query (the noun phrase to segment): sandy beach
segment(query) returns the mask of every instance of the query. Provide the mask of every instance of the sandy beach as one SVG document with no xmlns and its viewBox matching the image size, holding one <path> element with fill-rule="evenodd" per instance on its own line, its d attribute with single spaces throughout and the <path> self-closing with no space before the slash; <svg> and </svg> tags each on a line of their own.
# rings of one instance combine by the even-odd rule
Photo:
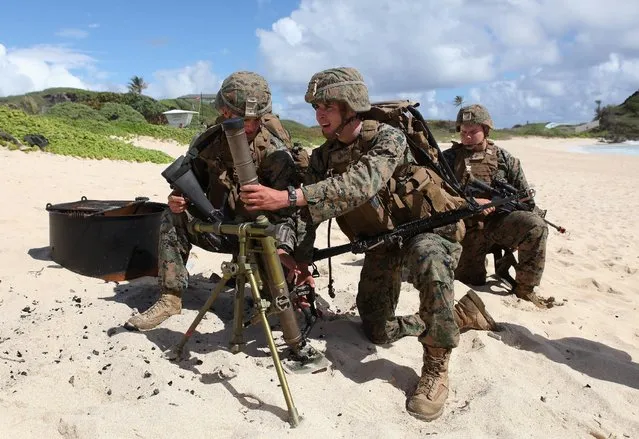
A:
<svg viewBox="0 0 639 439">
<path fill-rule="evenodd" d="M 428 424 L 406 414 L 404 402 L 419 378 L 422 349 L 414 337 L 385 346 L 374 346 L 363 336 L 356 313 L 355 297 L 362 257 L 349 254 L 333 259 L 337 297 L 328 297 L 326 263 L 317 264 L 323 276 L 316 280 L 324 314 L 336 316 L 316 323 L 309 342 L 326 355 L 332 366 L 317 374 L 287 375 L 295 404 L 304 420 L 295 430 L 287 422 L 286 406 L 260 327 L 248 328 L 246 350 L 234 356 L 228 349 L 232 319 L 232 292 L 223 294 L 189 343 L 190 358 L 177 364 L 161 355 L 179 340 L 210 293 L 212 283 L 207 280 L 227 258 L 195 248 L 188 264 L 193 281 L 185 296 L 183 312 L 148 332 L 128 332 L 121 326 L 137 309 L 146 310 L 157 298 L 157 279 L 148 277 L 118 283 L 82 276 L 52 262 L 49 250 L 49 218 L 44 206 L 81 199 L 126 200 L 141 196 L 165 203 L 169 188 L 160 173 L 167 165 L 85 160 L 42 153 L 27 153 L 0 148 L 0 169 L 5 207 L 0 212 L 3 245 L 0 253 L 0 438 L 275 438 L 408 438 L 434 436 L 441 438 L 639 438 L 639 277 L 639 229 L 636 218 L 639 207 L 639 156 L 576 153 L 570 148 L 595 143 L 581 139 L 522 138 L 497 142 L 520 159 L 548 219 L 569 229 L 566 235 L 550 230 L 546 268 L 539 294 L 554 297 L 562 305 L 543 311 L 506 293 L 505 285 L 491 277 L 486 286 L 475 289 L 503 329 L 495 339 L 485 332 L 467 331 L 452 355 L 450 368 L 451 392 L 442 417 Z M 404 283 L 398 313 L 407 314 L 418 310 L 418 292 Z M 135 144 L 165 151 L 175 157 L 185 152 L 184 146 L 142 137 Z M 332 232 L 332 246 L 347 241 L 336 227 Z M 315 246 L 325 248 L 327 231 L 323 225 Z M 456 298 L 460 298 L 469 288 L 456 281 Z"/>
</svg>

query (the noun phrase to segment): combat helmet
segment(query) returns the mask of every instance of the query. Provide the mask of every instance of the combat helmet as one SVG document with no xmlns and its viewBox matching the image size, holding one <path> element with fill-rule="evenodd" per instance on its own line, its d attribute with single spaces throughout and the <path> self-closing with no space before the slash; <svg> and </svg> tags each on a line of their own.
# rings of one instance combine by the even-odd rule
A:
<svg viewBox="0 0 639 439">
<path fill-rule="evenodd" d="M 319 103 L 325 103 L 331 101 L 335 101 L 344 103 L 354 111 L 358 113 L 370 110 L 371 106 L 368 94 L 368 90 L 359 71 L 354 68 L 344 67 L 339 67 L 322 71 L 313 75 L 309 83 L 307 91 L 305 95 L 305 101 L 312 104 Z"/>
<path fill-rule="evenodd" d="M 219 110 L 224 107 L 228 108 L 236 114 L 243 117 L 249 117 L 258 118 L 267 113 L 271 113 L 272 106 L 270 89 L 265 79 L 261 76 L 255 73 L 247 71 L 241 71 L 230 74 L 223 82 L 216 96 L 215 103 L 215 107 Z"/>
<path fill-rule="evenodd" d="M 461 108 L 457 114 L 456 127 L 457 132 L 459 132 L 462 124 L 466 123 L 473 124 L 480 124 L 494 130 L 494 125 L 490 115 L 486 108 L 478 104 L 473 104 Z"/>
</svg>

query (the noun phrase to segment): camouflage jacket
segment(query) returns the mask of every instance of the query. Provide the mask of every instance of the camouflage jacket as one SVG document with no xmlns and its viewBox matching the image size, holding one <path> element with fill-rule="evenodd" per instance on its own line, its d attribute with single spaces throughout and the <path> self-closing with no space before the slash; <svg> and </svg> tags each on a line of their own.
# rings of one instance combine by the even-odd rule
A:
<svg viewBox="0 0 639 439">
<path fill-rule="evenodd" d="M 504 180 L 509 184 L 520 190 L 528 190 L 529 186 L 519 159 L 515 157 L 503 148 L 501 148 L 489 139 L 487 149 L 489 153 L 494 152 L 495 157 L 494 160 L 496 166 L 492 170 L 488 164 L 487 151 L 477 152 L 470 151 L 458 142 L 454 142 L 451 148 L 443 151 L 444 158 L 454 172 L 459 181 L 463 181 L 466 176 L 467 166 L 469 166 L 472 174 L 490 184 L 494 178 Z M 534 200 L 527 202 L 534 207 Z M 490 198 L 490 194 L 481 194 L 485 197 Z"/>
<path fill-rule="evenodd" d="M 302 211 L 307 226 L 304 235 L 300 236 L 299 251 L 296 257 L 300 260 L 311 260 L 316 226 L 324 220 L 343 215 L 369 201 L 385 188 L 399 167 L 414 162 L 407 145 L 406 138 L 401 131 L 388 125 L 381 124 L 377 133 L 366 147 L 366 153 L 359 155 L 359 147 L 364 142 L 360 135 L 352 145 L 346 145 L 336 140 L 328 141 L 312 151 L 302 190 L 308 204 Z M 344 165 L 343 169 L 334 169 L 336 161 Z"/>
<path fill-rule="evenodd" d="M 206 146 L 200 151 L 193 163 L 193 170 L 206 195 L 214 207 L 222 210 L 228 221 L 240 222 L 254 218 L 257 214 L 248 212 L 239 197 L 240 188 L 233 166 L 233 160 L 227 140 L 222 130 L 215 126 L 208 129 L 217 129 Z M 296 182 L 296 171 L 293 159 L 286 142 L 290 142 L 288 135 L 279 137 L 273 134 L 273 128 L 269 129 L 263 124 L 255 139 L 249 144 L 257 172 L 260 184 L 279 190 L 285 189 Z M 287 208 L 272 212 L 264 212 L 271 223 L 282 225 L 278 239 L 280 248 L 285 248 L 290 254 L 296 247 L 297 240 L 298 214 L 296 209 Z"/>
</svg>

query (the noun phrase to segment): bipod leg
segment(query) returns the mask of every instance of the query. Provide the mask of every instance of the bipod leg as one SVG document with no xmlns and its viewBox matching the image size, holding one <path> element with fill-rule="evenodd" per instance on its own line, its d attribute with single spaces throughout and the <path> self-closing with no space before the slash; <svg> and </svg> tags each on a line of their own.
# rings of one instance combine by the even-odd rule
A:
<svg viewBox="0 0 639 439">
<path fill-rule="evenodd" d="M 296 408 L 294 404 L 290 390 L 275 343 L 269 323 L 266 316 L 266 311 L 269 306 L 268 301 L 262 299 L 259 292 L 257 282 L 250 266 L 246 270 L 247 277 L 249 281 L 254 302 L 259 314 L 260 319 L 273 360 L 274 364 L 288 410 L 289 416 L 289 423 L 294 428 L 299 425 L 300 419 Z"/>
<path fill-rule="evenodd" d="M 233 332 L 232 338 L 229 344 L 229 348 L 232 353 L 236 354 L 242 351 L 245 344 L 243 334 L 244 323 L 243 320 L 244 312 L 246 276 L 242 273 L 236 277 L 236 285 L 234 303 L 234 309 Z"/>
<path fill-rule="evenodd" d="M 231 270 L 225 269 L 225 268 L 223 263 L 223 276 L 221 281 L 216 285 L 207 301 L 200 310 L 188 329 L 187 330 L 180 341 L 167 355 L 168 358 L 174 360 L 179 360 L 182 356 L 184 347 L 190 338 L 208 310 L 209 310 L 228 281 L 234 274 Z"/>
</svg>

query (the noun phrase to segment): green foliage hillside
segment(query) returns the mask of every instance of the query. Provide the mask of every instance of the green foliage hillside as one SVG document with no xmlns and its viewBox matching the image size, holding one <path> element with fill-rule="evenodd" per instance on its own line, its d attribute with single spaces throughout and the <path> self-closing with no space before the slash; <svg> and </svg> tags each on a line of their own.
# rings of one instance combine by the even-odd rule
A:
<svg viewBox="0 0 639 439">
<path fill-rule="evenodd" d="M 303 146 L 308 147 L 313 146 L 317 146 L 323 143 L 325 139 L 322 134 L 320 126 L 308 127 L 292 120 L 281 120 L 283 126 L 291 135 L 293 141 L 299 143 Z"/>
<path fill-rule="evenodd" d="M 599 116 L 600 125 L 600 129 L 606 132 L 605 138 L 612 142 L 619 142 L 627 140 L 639 140 L 639 90 L 630 96 L 621 104 L 617 106 L 607 106 L 601 109 Z"/>
<path fill-rule="evenodd" d="M 141 162 L 168 163 L 174 160 L 163 152 L 139 148 L 120 140 L 112 139 L 105 133 L 110 125 L 105 122 L 93 121 L 88 129 L 82 125 L 83 121 L 77 120 L 68 123 L 64 118 L 45 116 L 31 116 L 20 110 L 14 110 L 0 105 L 0 128 L 20 141 L 27 134 L 40 134 L 46 137 L 50 142 L 46 149 L 53 153 L 91 159 L 116 159 Z M 100 127 L 100 123 L 105 132 L 94 131 L 93 128 Z M 120 128 L 123 133 L 126 128 Z"/>
</svg>

